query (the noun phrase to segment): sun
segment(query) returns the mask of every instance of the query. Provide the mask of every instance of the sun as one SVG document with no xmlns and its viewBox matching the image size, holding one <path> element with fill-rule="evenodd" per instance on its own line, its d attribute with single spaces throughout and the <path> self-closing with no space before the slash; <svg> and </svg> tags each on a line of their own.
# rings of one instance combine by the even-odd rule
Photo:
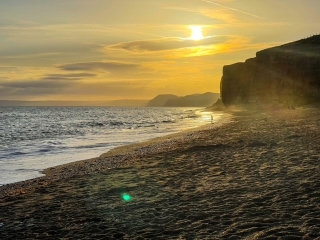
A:
<svg viewBox="0 0 320 240">
<path fill-rule="evenodd" d="M 200 40 L 204 38 L 202 32 L 202 27 L 200 26 L 190 26 L 190 28 L 192 32 L 192 34 L 191 39 L 196 41 Z"/>
</svg>

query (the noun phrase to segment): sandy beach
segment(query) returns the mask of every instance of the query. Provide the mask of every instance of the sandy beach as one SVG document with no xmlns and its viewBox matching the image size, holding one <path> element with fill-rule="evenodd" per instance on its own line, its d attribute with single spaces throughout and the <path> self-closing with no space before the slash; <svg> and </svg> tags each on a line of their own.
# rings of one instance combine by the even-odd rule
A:
<svg viewBox="0 0 320 240">
<path fill-rule="evenodd" d="M 319 128 L 320 114 L 319 107 L 311 107 L 292 110 L 234 111 L 228 123 L 207 126 L 202 128 L 142 143 L 115 149 L 97 158 L 51 168 L 44 171 L 45 177 L 0 187 L 0 239 L 306 239 L 320 239 L 320 132 Z"/>
</svg>

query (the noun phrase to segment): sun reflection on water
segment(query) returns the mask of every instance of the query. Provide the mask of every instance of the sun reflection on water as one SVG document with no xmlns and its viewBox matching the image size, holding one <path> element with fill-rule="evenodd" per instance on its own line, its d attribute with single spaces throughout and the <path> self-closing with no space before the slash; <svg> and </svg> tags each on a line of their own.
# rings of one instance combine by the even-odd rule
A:
<svg viewBox="0 0 320 240">
<path fill-rule="evenodd" d="M 198 111 L 196 112 L 199 116 L 200 115 L 199 121 L 207 122 L 209 123 L 213 123 L 219 121 L 222 117 L 223 114 L 221 113 L 217 113 L 209 111 Z"/>
</svg>

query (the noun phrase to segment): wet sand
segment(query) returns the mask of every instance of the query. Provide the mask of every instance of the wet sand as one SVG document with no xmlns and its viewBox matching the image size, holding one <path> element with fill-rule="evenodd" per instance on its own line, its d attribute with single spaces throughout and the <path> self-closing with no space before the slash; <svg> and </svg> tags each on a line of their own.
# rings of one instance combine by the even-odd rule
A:
<svg viewBox="0 0 320 240">
<path fill-rule="evenodd" d="M 212 126 L 143 143 L 119 148 L 97 158 L 52 168 L 45 171 L 46 177 L 0 187 L 0 239 L 7 239 L 320 239 L 320 107 L 294 110 L 276 110 L 260 112 L 245 111 L 233 113 L 233 121 L 217 127 Z M 132 199 L 127 202 L 122 199 L 124 193 L 131 195 Z"/>
</svg>

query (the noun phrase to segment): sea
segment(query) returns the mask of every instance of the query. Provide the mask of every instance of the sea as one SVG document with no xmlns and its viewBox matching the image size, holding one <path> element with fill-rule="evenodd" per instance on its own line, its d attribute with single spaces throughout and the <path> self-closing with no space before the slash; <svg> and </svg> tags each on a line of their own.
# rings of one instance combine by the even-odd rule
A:
<svg viewBox="0 0 320 240">
<path fill-rule="evenodd" d="M 0 185 L 22 181 L 42 176 L 41 170 L 66 163 L 97 157 L 115 147 L 131 144 L 197 127 L 211 123 L 211 115 L 216 122 L 222 117 L 221 113 L 213 113 L 201 108 L 156 108 L 142 107 L 138 108 L 132 107 L 0 107 Z"/>
</svg>

